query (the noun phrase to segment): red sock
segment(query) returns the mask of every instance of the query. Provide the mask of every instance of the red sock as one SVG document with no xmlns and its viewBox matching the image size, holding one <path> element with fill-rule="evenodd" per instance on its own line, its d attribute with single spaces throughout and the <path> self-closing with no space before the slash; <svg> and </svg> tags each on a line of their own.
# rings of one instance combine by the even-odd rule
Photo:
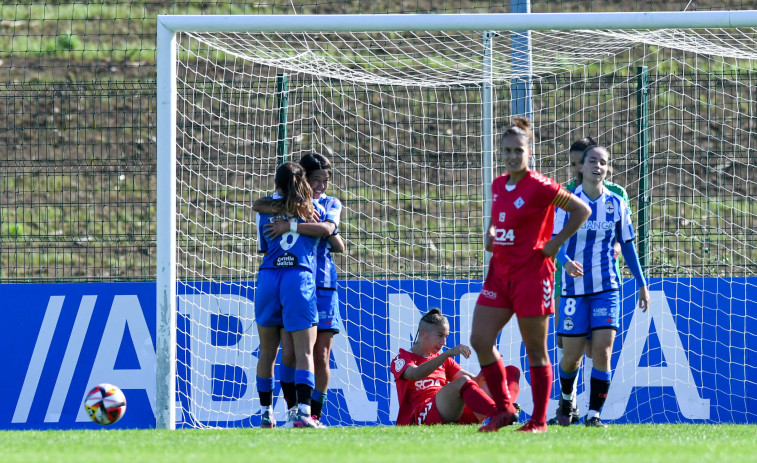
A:
<svg viewBox="0 0 757 463">
<path fill-rule="evenodd" d="M 531 366 L 530 368 L 532 392 L 534 406 L 531 419 L 535 424 L 546 425 L 546 419 L 547 407 L 551 393 L 553 376 L 552 369 L 552 365 L 546 365 L 537 367 Z"/>
<path fill-rule="evenodd" d="M 493 400 L 481 389 L 475 381 L 467 380 L 460 389 L 460 396 L 468 407 L 475 413 L 489 417 L 497 410 Z"/>
<path fill-rule="evenodd" d="M 512 365 L 509 365 L 505 368 L 506 372 L 506 378 L 507 388 L 512 402 L 516 402 L 518 398 L 520 390 L 519 385 L 520 374 L 520 370 L 516 367 Z"/>
<path fill-rule="evenodd" d="M 506 382 L 507 376 L 503 360 L 500 358 L 495 363 L 481 367 L 481 373 L 485 380 L 487 386 L 497 408 L 504 411 L 508 411 L 514 414 L 514 410 Z"/>
</svg>

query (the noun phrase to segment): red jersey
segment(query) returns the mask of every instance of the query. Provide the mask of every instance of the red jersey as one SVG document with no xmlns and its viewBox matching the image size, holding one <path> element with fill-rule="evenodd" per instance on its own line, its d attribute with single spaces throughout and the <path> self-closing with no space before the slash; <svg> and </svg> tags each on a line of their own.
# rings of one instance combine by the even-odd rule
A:
<svg viewBox="0 0 757 463">
<path fill-rule="evenodd" d="M 552 238 L 555 210 L 554 206 L 562 207 L 569 201 L 570 193 L 557 182 L 533 170 L 529 170 L 525 176 L 510 190 L 506 189 L 510 173 L 496 178 L 492 184 L 492 201 L 491 222 L 495 230 L 495 237 L 493 241 L 493 256 L 489 268 L 494 270 L 503 278 L 516 280 L 532 276 L 543 270 L 545 265 L 549 267 L 549 272 L 554 272 L 554 263 L 552 259 L 542 255 L 543 246 Z"/>
<path fill-rule="evenodd" d="M 415 424 L 414 419 L 417 411 L 422 408 L 428 401 L 432 399 L 439 390 L 454 378 L 456 374 L 462 370 L 461 366 L 453 359 L 449 358 L 437 369 L 425 378 L 417 381 L 412 381 L 402 378 L 404 371 L 411 365 L 419 365 L 440 355 L 436 354 L 427 358 L 401 348 L 399 353 L 391 363 L 391 368 L 395 381 L 398 395 L 399 409 L 396 425 L 410 425 Z"/>
</svg>

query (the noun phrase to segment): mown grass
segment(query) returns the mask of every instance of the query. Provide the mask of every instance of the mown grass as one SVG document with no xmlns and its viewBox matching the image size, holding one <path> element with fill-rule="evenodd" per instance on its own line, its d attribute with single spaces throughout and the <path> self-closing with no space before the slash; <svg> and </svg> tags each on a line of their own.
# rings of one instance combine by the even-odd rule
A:
<svg viewBox="0 0 757 463">
<path fill-rule="evenodd" d="M 752 460 L 757 449 L 754 437 L 757 428 L 753 425 L 647 425 L 615 425 L 603 430 L 576 426 L 568 428 L 551 428 L 547 434 L 525 435 L 514 432 L 514 428 L 506 428 L 497 433 L 483 434 L 471 426 L 329 428 L 325 430 L 242 429 L 220 430 L 176 430 L 13 431 L 0 433 L 0 456 L 5 463 L 28 462 L 78 462 L 104 458 L 108 461 L 134 463 L 159 461 L 163 463 L 224 462 L 351 462 L 473 462 L 502 461 L 543 463 L 581 461 L 646 462 L 695 461 L 699 463 Z"/>
</svg>

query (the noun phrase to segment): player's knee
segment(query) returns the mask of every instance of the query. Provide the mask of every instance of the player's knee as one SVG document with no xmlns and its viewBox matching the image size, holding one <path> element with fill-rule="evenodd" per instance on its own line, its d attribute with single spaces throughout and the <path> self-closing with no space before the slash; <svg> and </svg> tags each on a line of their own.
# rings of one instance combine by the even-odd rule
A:
<svg viewBox="0 0 757 463">
<path fill-rule="evenodd" d="M 471 334 L 470 341 L 471 347 L 477 352 L 485 352 L 491 350 L 493 346 L 489 339 L 482 335 L 475 332 Z"/>
<path fill-rule="evenodd" d="M 462 398 L 464 391 L 471 387 L 479 387 L 477 383 L 469 376 L 465 375 L 457 379 L 456 382 L 459 382 L 459 393 Z"/>
</svg>

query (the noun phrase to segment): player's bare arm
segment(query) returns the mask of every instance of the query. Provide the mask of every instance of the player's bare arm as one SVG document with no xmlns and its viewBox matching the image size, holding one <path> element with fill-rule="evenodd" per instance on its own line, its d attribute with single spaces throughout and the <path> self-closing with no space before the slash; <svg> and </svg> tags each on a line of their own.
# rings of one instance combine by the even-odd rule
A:
<svg viewBox="0 0 757 463">
<path fill-rule="evenodd" d="M 579 230 L 589 217 L 591 213 L 590 207 L 575 195 L 571 194 L 565 203 L 561 208 L 571 214 L 562 230 L 549 241 L 545 245 L 542 251 L 543 256 L 555 257 L 559 251 L 560 248 L 565 242 L 569 238 Z"/>
<path fill-rule="evenodd" d="M 425 378 L 441 366 L 449 358 L 458 355 L 462 355 L 466 358 L 470 357 L 471 351 L 469 347 L 461 344 L 441 353 L 437 356 L 419 365 L 411 365 L 404 371 L 402 377 L 407 380 L 416 381 Z"/>
<path fill-rule="evenodd" d="M 639 288 L 638 297 L 638 307 L 644 312 L 648 311 L 650 300 L 650 294 L 647 286 L 643 286 Z"/>
<path fill-rule="evenodd" d="M 297 233 L 309 236 L 327 237 L 333 234 L 333 233 L 337 226 L 332 222 L 320 222 L 316 223 L 300 223 L 296 224 L 296 229 Z M 290 231 L 292 226 L 290 222 L 282 219 L 283 220 L 275 220 L 274 222 L 264 225 L 264 233 L 269 239 L 273 239 Z"/>
<path fill-rule="evenodd" d="M 253 204 L 253 210 L 260 213 L 267 214 L 280 214 L 283 210 L 283 201 L 281 200 L 273 199 L 269 197 L 261 198 L 255 200 Z"/>
<path fill-rule="evenodd" d="M 339 235 L 332 235 L 328 237 L 328 242 L 331 246 L 330 253 L 343 253 L 346 248 L 345 243 Z"/>
<path fill-rule="evenodd" d="M 484 246 L 485 250 L 489 252 L 493 252 L 493 244 L 495 233 L 495 229 L 490 221 L 490 223 L 486 234 L 484 237 Z"/>
</svg>

